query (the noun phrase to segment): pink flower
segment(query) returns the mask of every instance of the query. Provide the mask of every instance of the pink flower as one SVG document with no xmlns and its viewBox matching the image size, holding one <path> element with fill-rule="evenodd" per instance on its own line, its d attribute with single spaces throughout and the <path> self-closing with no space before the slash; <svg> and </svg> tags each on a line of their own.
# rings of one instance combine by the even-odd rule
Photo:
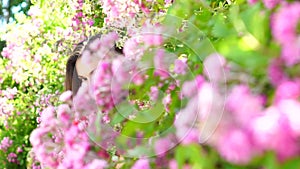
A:
<svg viewBox="0 0 300 169">
<path fill-rule="evenodd" d="M 11 90 L 11 88 L 7 88 L 7 89 L 2 91 L 2 93 L 5 97 L 9 99 L 13 99 L 15 95 L 16 95 L 18 91 L 16 87 L 12 88 Z"/>
<path fill-rule="evenodd" d="M 283 0 L 263 0 L 265 6 L 270 9 L 274 8 L 277 4 L 278 4 Z"/>
<path fill-rule="evenodd" d="M 17 156 L 15 153 L 9 153 L 7 157 L 7 160 L 12 163 L 18 163 Z"/>
<path fill-rule="evenodd" d="M 300 95 L 300 84 L 296 83 L 298 82 L 288 81 L 284 81 L 286 82 L 283 82 L 277 87 L 275 95 L 275 102 L 277 102 L 281 100 L 282 99 L 297 99 Z"/>
<path fill-rule="evenodd" d="M 103 169 L 107 167 L 107 162 L 103 160 L 99 159 L 95 159 L 84 168 L 86 169 Z"/>
<path fill-rule="evenodd" d="M 288 79 L 283 70 L 283 64 L 281 59 L 275 59 L 273 60 L 272 60 L 268 68 L 268 75 L 271 82 L 274 86 L 277 86 Z"/>
<path fill-rule="evenodd" d="M 257 3 L 258 0 L 248 0 L 248 3 L 252 5 L 256 3 Z"/>
<path fill-rule="evenodd" d="M 155 149 L 155 153 L 159 156 L 163 156 L 166 155 L 167 151 L 171 149 L 169 148 L 172 148 L 172 144 L 171 144 L 172 142 L 168 139 L 170 138 L 162 138 L 157 140 L 156 140 L 154 148 Z"/>
<path fill-rule="evenodd" d="M 197 143 L 195 144 L 199 143 L 199 139 L 200 133 L 199 129 L 195 128 L 189 128 L 191 129 L 187 130 L 186 134 L 181 141 L 181 144 L 186 145 L 194 143 Z"/>
<path fill-rule="evenodd" d="M 69 125 L 71 121 L 71 117 L 70 117 L 72 112 L 71 111 L 70 107 L 66 104 L 61 104 L 63 105 L 59 105 L 57 112 L 57 115 L 62 124 L 67 126 Z"/>
<path fill-rule="evenodd" d="M 124 83 L 129 81 L 129 73 L 128 73 L 131 69 L 132 62 L 127 61 L 129 60 L 114 59 L 112 62 L 112 72 L 114 75 L 113 80 L 116 80 L 117 83 Z"/>
<path fill-rule="evenodd" d="M 204 81 L 204 78 L 200 75 L 198 75 L 194 80 L 190 81 L 186 81 L 182 86 L 181 93 L 182 91 L 183 96 L 190 98 L 197 94 L 198 88 L 199 90 L 201 86 Z"/>
<path fill-rule="evenodd" d="M 4 137 L 1 142 L 0 146 L 0 150 L 4 151 L 5 153 L 7 149 L 13 144 L 13 140 L 9 140 L 11 139 L 8 137 Z"/>
<path fill-rule="evenodd" d="M 94 20 L 93 19 L 89 19 L 88 21 L 88 25 L 91 26 L 95 25 L 94 24 Z"/>
<path fill-rule="evenodd" d="M 123 50 L 124 54 L 126 57 L 127 58 L 131 60 L 139 60 L 143 54 L 144 49 L 143 48 L 139 46 L 139 43 L 137 38 L 131 38 L 129 39 L 125 42 Z"/>
<path fill-rule="evenodd" d="M 265 110 L 264 114 L 254 119 L 253 120 L 250 125 L 252 129 L 252 133 L 255 144 L 262 150 L 274 150 L 279 156 L 282 159 L 296 155 L 298 149 L 296 143 L 291 134 L 291 131 L 287 119 L 280 111 L 277 107 L 273 106 Z"/>
<path fill-rule="evenodd" d="M 168 167 L 169 165 L 169 169 L 178 169 L 177 161 L 173 159 L 171 160 L 170 161 Z M 183 169 L 191 169 L 192 168 L 189 164 L 185 164 L 183 167 Z"/>
<path fill-rule="evenodd" d="M 159 93 L 159 89 L 155 86 L 153 86 L 149 89 L 151 90 L 150 93 L 150 98 L 152 101 L 156 101 L 158 99 Z"/>
<path fill-rule="evenodd" d="M 55 115 L 55 111 L 54 107 L 50 106 L 46 108 L 42 113 L 40 118 L 41 122 L 41 125 L 44 126 L 49 126 L 47 125 L 51 126 L 56 124 L 52 123 L 54 121 Z"/>
<path fill-rule="evenodd" d="M 152 25 L 149 23 L 147 23 L 143 26 L 142 31 L 142 38 L 144 42 L 147 46 L 153 46 L 151 45 L 158 46 L 163 44 L 163 39 L 162 32 L 163 30 L 161 26 L 157 25 Z"/>
<path fill-rule="evenodd" d="M 206 57 L 203 63 L 204 67 L 204 73 L 208 79 L 214 83 L 217 82 L 225 83 L 226 78 L 225 77 L 226 64 L 226 60 L 221 56 L 217 53 L 215 53 Z"/>
<path fill-rule="evenodd" d="M 281 100 L 278 104 L 278 106 L 281 112 L 286 115 L 287 118 L 289 122 L 289 127 L 290 125 L 292 133 L 295 137 L 299 137 L 300 135 L 300 102 L 295 99 L 296 100 L 289 99 L 291 100 Z"/>
<path fill-rule="evenodd" d="M 237 164 L 246 164 L 250 161 L 254 154 L 255 148 L 254 150 L 254 146 L 251 142 L 251 139 L 249 135 L 244 131 L 240 129 L 238 129 L 232 128 L 220 136 L 218 141 L 217 148 L 219 152 L 224 158 L 230 162 Z"/>
<path fill-rule="evenodd" d="M 171 100 L 171 95 L 170 94 L 166 94 L 168 95 L 164 97 L 163 100 L 163 104 L 165 108 L 165 109 L 168 113 L 170 111 L 169 108 L 170 103 L 171 105 L 172 98 Z"/>
<path fill-rule="evenodd" d="M 22 148 L 20 147 L 18 147 L 17 150 L 18 154 L 19 153 L 23 152 Z"/>
<path fill-rule="evenodd" d="M 178 74 L 184 74 L 186 73 L 187 65 L 187 59 L 185 58 L 183 59 L 176 59 L 175 61 L 174 68 L 174 72 Z"/>
<path fill-rule="evenodd" d="M 161 76 L 163 78 L 165 78 L 169 76 L 168 71 L 168 66 L 165 60 L 166 59 L 165 55 L 165 51 L 162 49 L 158 49 L 155 56 L 154 57 L 154 64 L 156 71 L 155 69 L 155 74 Z"/>
<path fill-rule="evenodd" d="M 226 105 L 226 109 L 233 114 L 233 118 L 236 119 L 236 122 L 243 126 L 247 126 L 248 122 L 253 118 L 261 113 L 262 109 L 262 98 L 251 94 L 249 89 L 248 86 L 244 85 L 238 85 L 240 86 L 235 86 L 232 90 L 227 99 Z"/>
<path fill-rule="evenodd" d="M 60 101 L 65 102 L 70 100 L 72 96 L 72 91 L 67 91 L 63 93 L 62 93 L 59 98 Z"/>
<path fill-rule="evenodd" d="M 150 169 L 149 160 L 148 159 L 144 159 L 142 158 L 137 161 L 135 163 L 132 167 L 131 169 Z"/>
<path fill-rule="evenodd" d="M 300 39 L 298 34 L 297 33 L 297 26 L 299 22 L 300 16 L 300 2 L 293 2 L 295 3 L 285 4 L 281 7 L 279 11 L 272 16 L 271 29 L 272 27 L 272 33 L 276 41 L 277 40 L 282 46 L 282 52 L 281 56 L 285 62 L 287 66 L 291 66 L 297 63 L 299 63 L 300 59 Z"/>
<path fill-rule="evenodd" d="M 97 108 L 97 106 L 94 99 L 89 93 L 89 87 L 87 83 L 82 83 L 82 84 L 77 93 L 73 99 L 73 103 L 74 107 L 77 112 L 87 112 L 91 113 L 92 112 L 96 112 Z"/>
</svg>

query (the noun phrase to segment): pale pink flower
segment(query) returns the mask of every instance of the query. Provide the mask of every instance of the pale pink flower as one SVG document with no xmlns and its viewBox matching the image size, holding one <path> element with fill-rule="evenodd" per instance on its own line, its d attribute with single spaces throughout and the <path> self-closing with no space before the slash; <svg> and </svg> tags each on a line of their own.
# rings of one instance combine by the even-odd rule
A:
<svg viewBox="0 0 300 169">
<path fill-rule="evenodd" d="M 70 100 L 72 96 L 72 91 L 69 90 L 64 92 L 60 95 L 59 99 L 60 101 L 65 102 Z"/>
<path fill-rule="evenodd" d="M 86 169 L 103 169 L 107 167 L 107 162 L 103 160 L 99 159 L 95 159 L 84 168 Z"/>
<path fill-rule="evenodd" d="M 292 135 L 287 119 L 280 111 L 276 106 L 271 106 L 265 110 L 264 114 L 254 119 L 253 120 L 250 125 L 252 129 L 252 133 L 254 141 L 258 148 L 262 150 L 272 150 L 276 152 L 281 159 L 285 159 L 292 156 L 296 155 L 298 149 L 295 141 Z"/>
<path fill-rule="evenodd" d="M 281 112 L 286 115 L 287 118 L 289 122 L 289 127 L 290 125 L 292 133 L 295 137 L 299 137 L 300 135 L 300 102 L 295 99 L 296 100 L 290 99 L 288 100 L 281 100 L 278 104 L 278 106 Z"/>
<path fill-rule="evenodd" d="M 162 37 L 163 28 L 159 25 L 152 25 L 149 23 L 147 23 L 143 26 L 142 31 L 142 39 L 147 46 L 155 46 L 162 45 L 163 43 L 163 35 Z"/>
<path fill-rule="evenodd" d="M 163 103 L 166 109 L 166 106 L 167 108 L 170 103 L 171 105 L 172 98 L 171 100 L 171 96 L 172 95 L 168 94 L 163 98 Z"/>
<path fill-rule="evenodd" d="M 131 169 L 150 169 L 149 160 L 147 159 L 142 158 L 137 161 L 135 163 L 132 167 Z"/>
<path fill-rule="evenodd" d="M 115 79 L 117 83 L 122 83 L 122 84 L 129 81 L 129 73 L 127 73 L 131 70 L 132 64 L 133 63 L 126 60 L 123 60 L 119 58 L 120 59 L 114 59 L 112 62 L 112 73 L 114 74 L 113 79 L 114 81 Z"/>
<path fill-rule="evenodd" d="M 131 38 L 129 39 L 125 42 L 123 50 L 125 57 L 131 60 L 139 60 L 143 54 L 144 50 L 140 45 L 139 47 L 140 41 L 139 43 L 138 38 Z"/>
<path fill-rule="evenodd" d="M 152 101 L 156 101 L 158 98 L 159 94 L 159 90 L 156 86 L 152 86 L 150 89 L 150 93 L 149 96 L 150 94 L 150 98 Z"/>
<path fill-rule="evenodd" d="M 168 66 L 165 60 L 166 59 L 166 55 L 164 50 L 162 49 L 158 49 L 154 57 L 154 64 L 156 71 L 155 69 L 155 74 L 161 76 L 159 77 L 165 78 L 169 76 L 168 71 Z"/>
<path fill-rule="evenodd" d="M 233 117 L 236 121 L 236 122 L 242 126 L 247 126 L 248 122 L 253 118 L 261 113 L 263 104 L 262 106 L 263 101 L 261 97 L 251 94 L 249 87 L 245 85 L 238 85 L 233 88 L 229 95 L 227 99 L 226 105 L 226 109 L 231 113 L 232 113 Z"/>
<path fill-rule="evenodd" d="M 198 128 L 191 128 L 185 131 L 188 131 L 184 134 L 186 134 L 181 141 L 181 144 L 186 145 L 192 144 L 193 143 L 197 143 L 195 144 L 199 143 L 199 140 L 200 132 Z"/>
<path fill-rule="evenodd" d="M 68 126 L 70 124 L 71 120 L 71 113 L 72 113 L 70 108 L 67 104 L 63 104 L 58 106 L 57 114 L 58 118 L 61 122 L 64 125 Z"/>
<path fill-rule="evenodd" d="M 230 162 L 237 164 L 247 164 L 252 158 L 255 152 L 254 146 L 251 142 L 251 139 L 248 133 L 240 129 L 236 129 L 234 128 L 230 129 L 221 135 L 220 136 L 218 141 L 217 148 L 222 157 L 229 161 Z"/>
<path fill-rule="evenodd" d="M 197 94 L 198 90 L 201 86 L 204 81 L 204 78 L 200 75 L 198 75 L 194 80 L 190 81 L 186 81 L 182 86 L 182 87 L 181 91 L 184 97 L 186 97 L 190 98 Z"/>
<path fill-rule="evenodd" d="M 0 146 L 0 150 L 4 151 L 4 152 L 13 144 L 13 140 L 9 140 L 11 139 L 8 137 L 4 137 L 1 142 Z"/>
<path fill-rule="evenodd" d="M 206 57 L 203 63 L 204 67 L 204 73 L 208 79 L 214 83 L 217 82 L 225 83 L 225 70 L 227 69 L 226 66 L 226 62 L 225 58 L 218 54 L 217 52 Z"/>
<path fill-rule="evenodd" d="M 174 65 L 174 72 L 178 74 L 184 74 L 186 73 L 187 65 L 187 59 L 185 58 L 183 59 L 176 59 Z"/>
<path fill-rule="evenodd" d="M 156 139 L 154 147 L 155 153 L 159 156 L 165 156 L 168 150 L 171 150 L 169 149 L 173 147 L 170 146 L 172 146 L 171 142 L 169 138 L 161 138 L 157 140 Z"/>
</svg>

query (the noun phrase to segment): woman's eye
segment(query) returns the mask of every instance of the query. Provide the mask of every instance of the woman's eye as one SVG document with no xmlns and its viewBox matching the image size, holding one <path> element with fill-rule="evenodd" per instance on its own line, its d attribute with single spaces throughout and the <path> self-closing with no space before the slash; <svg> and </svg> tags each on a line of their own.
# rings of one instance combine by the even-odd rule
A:
<svg viewBox="0 0 300 169">
<path fill-rule="evenodd" d="M 80 80 L 85 81 L 89 80 L 85 77 L 80 77 Z"/>
</svg>

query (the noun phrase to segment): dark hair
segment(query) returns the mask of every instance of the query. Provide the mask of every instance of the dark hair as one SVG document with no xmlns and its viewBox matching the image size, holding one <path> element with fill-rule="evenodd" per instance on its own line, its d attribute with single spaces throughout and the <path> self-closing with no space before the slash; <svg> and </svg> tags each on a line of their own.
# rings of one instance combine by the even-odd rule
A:
<svg viewBox="0 0 300 169">
<path fill-rule="evenodd" d="M 98 38 L 100 39 L 102 35 L 98 34 L 93 36 L 88 39 L 81 42 L 77 44 L 71 55 L 68 60 L 66 66 L 66 71 L 65 78 L 66 76 L 65 83 L 65 90 L 69 90 L 73 92 L 73 95 L 77 95 L 76 94 L 82 82 L 77 73 L 76 67 L 75 67 L 77 59 L 81 57 L 82 53 L 91 42 Z M 115 51 L 121 54 L 123 54 L 122 48 L 118 48 L 115 44 L 114 49 Z"/>
</svg>

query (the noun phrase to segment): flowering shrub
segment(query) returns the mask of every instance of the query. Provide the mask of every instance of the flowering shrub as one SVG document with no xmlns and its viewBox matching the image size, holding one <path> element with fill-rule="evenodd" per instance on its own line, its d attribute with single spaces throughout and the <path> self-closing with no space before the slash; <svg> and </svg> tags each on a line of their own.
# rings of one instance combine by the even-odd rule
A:
<svg viewBox="0 0 300 169">
<path fill-rule="evenodd" d="M 29 17 L 22 14 L 16 14 L 17 23 L 10 23 L 1 33 L 1 39 L 5 41 L 6 45 L 1 52 L 0 65 L 0 93 L 1 97 L 0 102 L 0 138 L 1 142 L 0 159 L 0 168 L 16 168 L 35 167 L 35 163 L 31 164 L 31 155 L 27 152 L 31 151 L 31 144 L 29 141 L 29 136 L 31 132 L 37 125 L 40 121 L 39 116 L 43 109 L 51 105 L 58 105 L 57 95 L 63 91 L 64 76 L 65 72 L 62 68 L 65 67 L 66 60 L 71 51 L 72 45 L 84 37 L 81 31 L 87 32 L 85 36 L 89 36 L 88 33 L 92 34 L 97 28 L 90 29 L 88 24 L 84 30 L 76 31 L 76 27 L 70 27 L 72 24 L 72 20 L 76 15 L 77 9 L 72 8 L 79 4 L 75 1 L 58 1 L 56 2 L 32 2 L 34 3 L 29 12 Z M 90 10 L 96 8 L 97 5 L 89 4 L 93 6 Z M 93 15 L 93 12 L 88 12 L 87 16 Z M 100 25 L 102 24 L 99 20 L 95 25 Z M 86 11 L 87 7 L 81 7 Z"/>
<path fill-rule="evenodd" d="M 5 165 L 15 163 L 23 166 L 20 154 L 27 154 L 29 145 L 27 136 L 36 125 L 35 119 L 39 113 L 37 127 L 30 135 L 30 142 L 32 146 L 32 167 L 55 168 L 173 168 L 295 168 L 299 168 L 300 104 L 299 57 L 299 34 L 300 12 L 299 3 L 295 1 L 244 1 L 205 1 L 179 0 L 174 2 L 168 1 L 114 1 L 84 2 L 79 0 L 71 4 L 74 10 L 66 14 L 65 22 L 59 22 L 61 29 L 49 26 L 44 18 L 50 13 L 37 14 L 37 12 L 20 25 L 26 27 L 26 22 L 40 20 L 39 28 L 25 29 L 23 33 L 17 34 L 11 30 L 6 35 L 7 47 L 3 49 L 2 56 L 3 67 L 10 65 L 2 77 L 1 104 L 3 111 L 3 126 L 19 133 L 14 133 L 9 130 L 1 130 L 1 142 L 0 151 L 5 159 Z M 67 42 L 81 39 L 101 28 L 107 29 L 107 33 L 90 43 L 82 53 L 83 61 L 88 64 L 96 57 L 100 60 L 90 82 L 84 82 L 75 96 L 69 90 L 56 97 L 62 91 L 64 59 L 60 60 L 55 54 L 65 54 L 62 49 L 55 52 L 51 51 L 55 41 L 45 45 L 42 38 L 32 42 L 26 40 L 41 34 L 59 39 L 63 37 L 66 41 L 60 48 L 72 46 Z M 123 54 L 115 54 L 109 51 L 122 38 Z M 21 120 L 30 117 L 31 126 L 25 126 L 27 132 L 17 130 L 24 126 Z M 24 66 L 27 60 L 39 70 L 33 71 Z M 154 20 L 147 20 L 151 13 L 162 15 Z M 125 34 L 109 27 L 125 28 Z M 41 4 L 42 9 L 49 8 L 50 4 Z M 42 71 L 41 65 L 46 65 L 47 71 Z M 36 44 L 37 48 L 31 48 L 30 43 Z M 20 42 L 9 42 L 20 38 Z M 37 91 L 40 97 L 33 97 Z M 72 30 L 68 29 L 68 24 L 72 26 Z M 10 39 L 10 35 L 19 37 Z M 133 22 L 137 27 L 130 27 Z M 50 34 L 45 30 L 53 30 Z M 15 52 L 23 53 L 18 56 Z M 55 57 L 54 61 L 48 60 Z M 129 21 L 134 18 L 138 20 Z"/>
</svg>

